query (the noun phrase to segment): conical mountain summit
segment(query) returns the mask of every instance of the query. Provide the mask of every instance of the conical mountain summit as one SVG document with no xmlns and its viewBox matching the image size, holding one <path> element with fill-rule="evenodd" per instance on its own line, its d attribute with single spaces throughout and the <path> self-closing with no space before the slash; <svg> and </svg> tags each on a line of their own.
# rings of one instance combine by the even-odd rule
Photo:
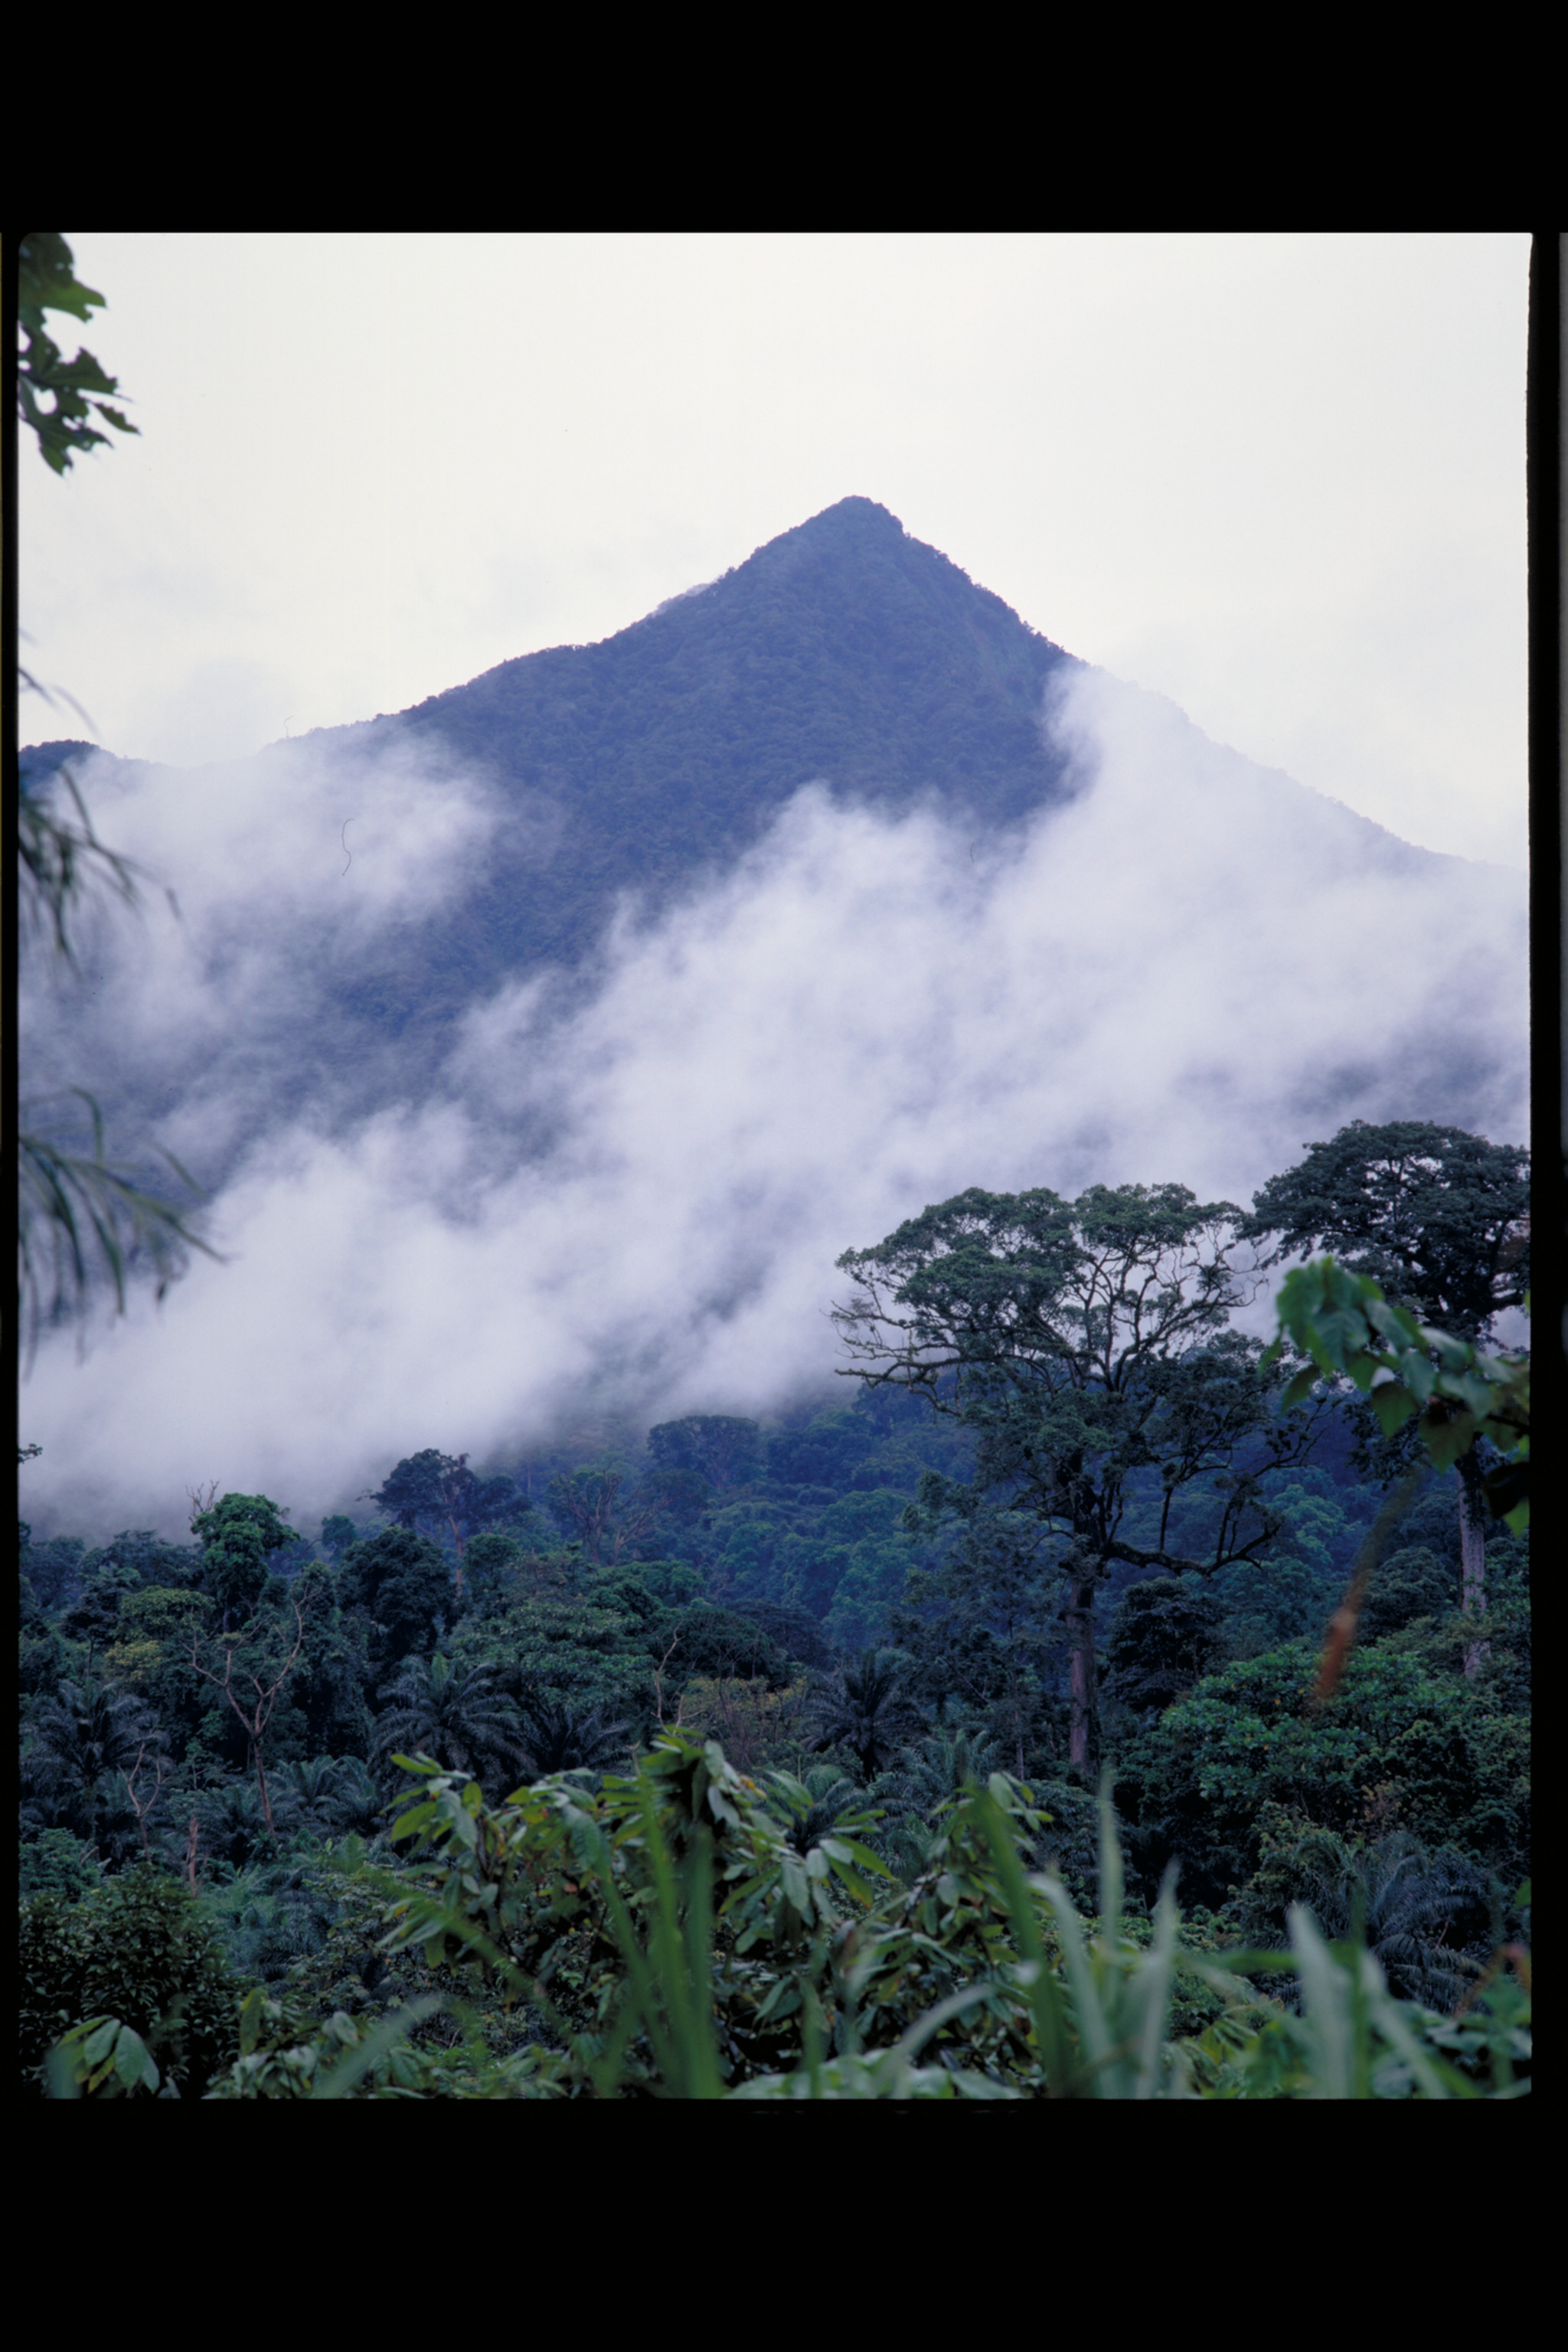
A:
<svg viewBox="0 0 1568 2352">
<path fill-rule="evenodd" d="M 395 724 L 491 762 L 499 772 L 563 798 L 569 818 L 592 815 L 595 849 L 616 863 L 616 840 L 646 877 L 742 845 L 803 783 L 819 779 L 853 796 L 901 803 L 926 787 L 969 802 L 992 823 L 1017 818 L 1057 787 L 1058 768 L 1040 739 L 1041 696 L 1047 676 L 1068 657 L 936 550 L 912 539 L 883 506 L 850 497 L 763 546 L 740 566 L 601 643 L 523 656 L 403 714 Z"/>
</svg>

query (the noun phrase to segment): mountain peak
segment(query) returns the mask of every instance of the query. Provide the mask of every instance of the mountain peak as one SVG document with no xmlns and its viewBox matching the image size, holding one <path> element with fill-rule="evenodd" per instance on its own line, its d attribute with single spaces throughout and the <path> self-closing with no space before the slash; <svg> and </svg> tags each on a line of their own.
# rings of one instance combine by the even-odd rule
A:
<svg viewBox="0 0 1568 2352">
<path fill-rule="evenodd" d="M 852 494 L 764 543 L 726 579 L 757 567 L 765 572 L 783 573 L 816 565 L 889 567 L 890 572 L 908 566 L 935 566 L 982 596 L 990 593 L 976 589 L 966 574 L 939 550 L 911 537 L 899 518 L 884 506 L 866 497 Z"/>
<path fill-rule="evenodd" d="M 837 542 L 847 543 L 854 538 L 902 538 L 908 535 L 901 521 L 882 504 L 860 495 L 847 495 L 766 544 L 775 547 L 789 540 L 803 538 L 831 538 Z"/>
</svg>

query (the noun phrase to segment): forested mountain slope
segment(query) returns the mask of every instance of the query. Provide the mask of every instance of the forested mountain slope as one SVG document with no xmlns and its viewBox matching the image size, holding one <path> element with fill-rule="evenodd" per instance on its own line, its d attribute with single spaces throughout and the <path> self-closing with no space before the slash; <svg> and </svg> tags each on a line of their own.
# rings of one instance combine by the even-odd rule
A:
<svg viewBox="0 0 1568 2352">
<path fill-rule="evenodd" d="M 746 562 L 603 642 L 525 655 L 401 713 L 298 739 L 258 756 L 289 762 L 312 751 L 355 769 L 396 751 L 480 775 L 500 793 L 499 820 L 464 889 L 460 922 L 445 918 L 382 941 L 366 966 L 342 976 L 343 1010 L 384 1028 L 426 1027 L 487 984 L 543 962 L 574 968 L 591 953 L 619 892 L 634 890 L 652 902 L 749 846 L 802 784 L 823 780 L 839 793 L 897 808 L 929 792 L 970 811 L 978 828 L 1004 826 L 1063 790 L 1063 761 L 1041 738 L 1041 692 L 1053 671 L 1071 660 L 937 551 L 908 536 L 887 509 L 852 497 L 758 550 Z M 27 765 L 40 777 L 79 744 L 35 747 Z"/>
</svg>

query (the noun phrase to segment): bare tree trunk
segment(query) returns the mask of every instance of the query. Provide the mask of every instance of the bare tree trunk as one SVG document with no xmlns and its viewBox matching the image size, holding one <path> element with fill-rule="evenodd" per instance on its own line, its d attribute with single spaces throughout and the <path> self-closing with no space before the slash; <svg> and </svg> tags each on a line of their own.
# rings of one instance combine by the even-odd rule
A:
<svg viewBox="0 0 1568 2352">
<path fill-rule="evenodd" d="M 1069 1689 L 1070 1718 L 1068 1762 L 1091 1772 L 1098 1745 L 1097 1687 L 1093 1612 L 1096 1582 L 1092 1575 L 1076 1570 L 1071 1580 L 1067 1613 L 1070 1644 Z"/>
<path fill-rule="evenodd" d="M 254 1744 L 257 1777 L 266 1828 L 268 1837 L 276 1843 L 277 1834 L 262 1759 L 261 1743 L 257 1739 Z"/>
<path fill-rule="evenodd" d="M 1481 1488 L 1480 1475 L 1472 1454 L 1460 1461 L 1458 1499 L 1463 1612 L 1472 1620 L 1485 1615 L 1486 1603 L 1485 1523 L 1487 1507 Z M 1490 1648 L 1486 1642 L 1471 1641 L 1465 1647 L 1463 1664 L 1466 1676 L 1474 1679 Z"/>
<path fill-rule="evenodd" d="M 133 1770 L 128 1774 L 121 1768 L 121 1777 L 125 1781 L 129 1801 L 136 1816 L 145 1858 L 151 1862 L 151 1853 L 147 1824 L 147 1815 L 155 1803 L 165 1776 L 165 1764 L 162 1757 L 156 1760 L 154 1788 L 150 1798 L 144 1801 L 137 1794 L 147 1744 L 144 1740 L 140 1748 Z"/>
</svg>

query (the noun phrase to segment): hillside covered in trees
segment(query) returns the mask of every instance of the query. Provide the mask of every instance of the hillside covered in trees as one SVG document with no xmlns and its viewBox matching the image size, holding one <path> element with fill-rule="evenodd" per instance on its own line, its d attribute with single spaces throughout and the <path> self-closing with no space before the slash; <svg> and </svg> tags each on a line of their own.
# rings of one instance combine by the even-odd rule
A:
<svg viewBox="0 0 1568 2352">
<path fill-rule="evenodd" d="M 876 806 L 901 810 L 929 793 L 961 809 L 977 835 L 1006 828 L 1070 788 L 1066 759 L 1043 741 L 1038 715 L 1046 681 L 1071 660 L 872 500 L 852 497 L 766 545 L 731 572 L 597 645 L 561 647 L 520 657 L 400 714 L 310 734 L 260 753 L 261 767 L 314 761 L 336 778 L 352 855 L 354 813 L 373 805 L 387 763 L 479 778 L 494 798 L 499 821 L 463 877 L 459 907 L 396 928 L 315 971 L 306 1017 L 309 1042 L 338 1066 L 363 1061 L 377 1087 L 385 1085 L 384 1048 L 395 1043 L 402 1082 L 433 1074 L 463 1010 L 502 981 L 546 971 L 590 973 L 621 893 L 634 892 L 647 911 L 735 863 L 801 787 L 815 781 Z M 64 741 L 31 746 L 22 762 L 33 790 L 92 747 Z M 93 771 L 101 791 L 134 783 L 133 763 L 102 761 Z"/>
<path fill-rule="evenodd" d="M 986 1905 L 1010 1916 L 1004 1846 L 1092 1917 L 1114 1852 L 1124 1953 L 1160 1945 L 1162 1889 L 1179 1888 L 1189 1974 L 1169 1992 L 1176 2080 L 1235 2096 L 1240 2052 L 1268 2047 L 1289 2094 L 1291 2007 L 1216 1974 L 1223 1952 L 1299 1950 L 1302 1904 L 1329 1935 L 1348 1933 L 1357 1906 L 1388 1993 L 1436 2053 L 1510 1935 L 1529 1867 L 1529 1541 L 1489 1516 L 1457 1470 L 1437 1476 L 1331 1384 L 1287 1408 L 1287 1375 L 1233 1328 L 1237 1265 L 1273 1240 L 1298 1254 L 1326 1234 L 1474 1332 L 1529 1286 L 1524 1159 L 1474 1138 L 1415 1126 L 1346 1131 L 1239 1213 L 1172 1188 L 960 1197 L 844 1262 L 850 1378 L 841 1399 L 770 1420 L 697 1413 L 637 1433 L 600 1431 L 487 1476 L 434 1447 L 390 1464 L 366 1513 L 294 1530 L 265 1496 L 193 1496 L 191 1539 L 24 1540 L 22 1584 L 24 2080 L 34 2081 L 54 2037 L 96 2007 L 128 2023 L 184 2095 L 290 2083 L 285 2047 L 364 2057 L 361 2087 L 526 2095 L 593 2088 L 623 1978 L 613 1914 L 584 1909 L 594 1838 L 624 1842 L 654 1772 L 662 1827 L 684 1869 L 718 1828 L 746 1848 L 712 1891 L 726 1983 L 715 2083 L 762 2083 L 799 2042 L 802 2000 L 824 2001 L 820 2063 L 852 2058 L 826 1945 L 791 1993 L 779 1937 L 864 1925 L 886 2032 L 915 2031 L 907 1937 L 932 1944 L 923 1992 L 960 1995 Z M 410 1816 L 437 1845 L 457 1821 L 494 1821 L 485 1852 L 576 1879 L 484 1949 L 452 1942 L 450 1861 L 440 1936 L 406 1943 L 421 1898 L 389 1835 L 426 1774 L 437 1801 Z M 158 2041 L 160 2010 L 116 1995 L 109 1943 L 144 1912 L 200 1993 L 203 2038 Z M 936 2033 L 929 2062 L 1005 2094 L 1048 2060 L 1000 1996 Z M 1327 1699 L 1317 1685 L 1324 1630 L 1360 1564 L 1374 1569 L 1344 1674 Z M 769 1918 L 773 1960 L 750 1962 L 742 1895 Z M 1519 2028 L 1485 2010 L 1510 2066 Z"/>
</svg>

